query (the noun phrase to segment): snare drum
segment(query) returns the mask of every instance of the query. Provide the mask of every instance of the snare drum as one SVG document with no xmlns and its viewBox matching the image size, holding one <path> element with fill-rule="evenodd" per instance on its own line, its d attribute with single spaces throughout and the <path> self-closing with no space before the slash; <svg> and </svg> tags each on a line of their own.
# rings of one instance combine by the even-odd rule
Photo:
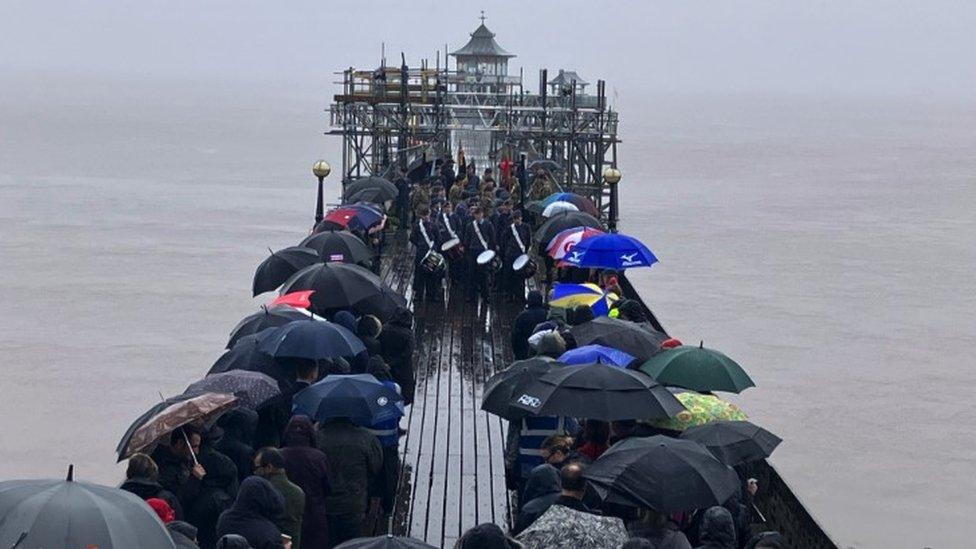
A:
<svg viewBox="0 0 976 549">
<path fill-rule="evenodd" d="M 477 260 L 476 259 L 479 268 L 485 268 L 492 273 L 497 273 L 502 268 L 502 262 L 500 257 L 492 250 L 486 250 L 478 255 Z"/>
<path fill-rule="evenodd" d="M 421 261 L 421 266 L 428 274 L 439 274 L 443 272 L 446 266 L 446 261 L 443 255 L 432 249 L 430 249 Z"/>
<path fill-rule="evenodd" d="M 531 278 L 536 273 L 537 267 L 536 262 L 527 254 L 522 254 L 514 260 L 512 267 L 513 271 L 525 278 Z"/>
<path fill-rule="evenodd" d="M 463 250 L 459 238 L 454 238 L 449 240 L 443 244 L 441 250 L 446 257 L 451 261 L 457 261 L 463 257 Z"/>
<path fill-rule="evenodd" d="M 483 266 L 489 264 L 496 256 L 496 252 L 493 250 L 485 250 L 478 255 L 476 261 L 479 266 Z"/>
</svg>

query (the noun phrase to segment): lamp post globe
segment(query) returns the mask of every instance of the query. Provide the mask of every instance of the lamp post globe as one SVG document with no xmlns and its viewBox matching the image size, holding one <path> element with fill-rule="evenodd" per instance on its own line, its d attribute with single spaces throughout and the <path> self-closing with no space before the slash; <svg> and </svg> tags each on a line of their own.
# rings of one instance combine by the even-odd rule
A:
<svg viewBox="0 0 976 549">
<path fill-rule="evenodd" d="M 621 171 L 613 167 L 609 167 L 604 170 L 603 176 L 606 181 L 611 184 L 616 184 L 620 181 L 621 177 Z"/>
<path fill-rule="evenodd" d="M 603 177 L 610 187 L 610 200 L 608 220 L 607 224 L 610 232 L 616 232 L 617 228 L 618 210 L 618 192 L 617 185 L 621 178 L 621 173 L 616 167 L 608 167 L 603 172 Z"/>
<path fill-rule="evenodd" d="M 315 221 L 316 225 L 321 222 L 324 216 L 323 191 L 323 180 L 331 173 L 331 166 L 324 160 L 318 160 L 313 164 L 312 171 L 317 178 L 318 182 L 317 197 L 315 217 Z"/>
</svg>

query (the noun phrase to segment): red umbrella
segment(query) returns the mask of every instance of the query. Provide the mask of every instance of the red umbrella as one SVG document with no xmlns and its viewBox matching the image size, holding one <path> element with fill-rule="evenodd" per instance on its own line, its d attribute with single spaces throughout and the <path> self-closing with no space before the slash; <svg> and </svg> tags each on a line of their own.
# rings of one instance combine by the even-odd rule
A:
<svg viewBox="0 0 976 549">
<path fill-rule="evenodd" d="M 588 238 L 599 235 L 604 234 L 604 232 L 598 229 L 587 227 L 575 227 L 563 231 L 554 237 L 547 247 L 547 251 L 552 258 L 556 260 L 561 260 L 578 243 Z"/>
<path fill-rule="evenodd" d="M 298 291 L 289 293 L 281 296 L 272 301 L 268 306 L 269 310 L 272 307 L 279 305 L 287 305 L 298 308 L 308 309 L 311 305 L 310 296 L 316 292 L 313 290 L 308 290 L 304 291 Z"/>
</svg>

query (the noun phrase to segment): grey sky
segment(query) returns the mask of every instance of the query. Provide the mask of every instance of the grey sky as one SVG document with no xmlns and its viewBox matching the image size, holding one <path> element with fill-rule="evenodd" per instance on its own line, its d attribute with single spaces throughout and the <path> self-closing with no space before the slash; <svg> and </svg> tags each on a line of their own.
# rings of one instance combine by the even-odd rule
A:
<svg viewBox="0 0 976 549">
<path fill-rule="evenodd" d="M 11 75 L 31 71 L 189 79 L 212 78 L 322 87 L 332 80 L 329 72 L 351 64 L 372 65 L 378 61 L 381 40 L 387 43 L 388 58 L 396 59 L 402 49 L 412 63 L 424 55 L 433 61 L 437 47 L 462 45 L 483 8 L 502 46 L 518 54 L 513 67 L 525 66 L 528 81 L 534 83 L 539 66 L 575 68 L 587 79 L 606 78 L 617 90 L 733 91 L 926 94 L 976 96 L 976 4 L 965 1 L 841 1 L 707 0 L 606 2 L 590 1 L 511 1 L 287 2 L 152 0 L 125 2 L 116 0 L 90 1 L 2 0 L 0 11 L 0 70 Z"/>
</svg>

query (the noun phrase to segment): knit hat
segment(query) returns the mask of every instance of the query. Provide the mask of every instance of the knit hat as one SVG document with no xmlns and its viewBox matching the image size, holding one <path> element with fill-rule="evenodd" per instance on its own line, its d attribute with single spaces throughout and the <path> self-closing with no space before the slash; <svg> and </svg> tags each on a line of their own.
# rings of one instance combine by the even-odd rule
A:
<svg viewBox="0 0 976 549">
<path fill-rule="evenodd" d="M 175 519 L 175 512 L 167 502 L 160 498 L 150 498 L 145 501 L 156 513 L 164 524 L 171 522 Z"/>
</svg>

